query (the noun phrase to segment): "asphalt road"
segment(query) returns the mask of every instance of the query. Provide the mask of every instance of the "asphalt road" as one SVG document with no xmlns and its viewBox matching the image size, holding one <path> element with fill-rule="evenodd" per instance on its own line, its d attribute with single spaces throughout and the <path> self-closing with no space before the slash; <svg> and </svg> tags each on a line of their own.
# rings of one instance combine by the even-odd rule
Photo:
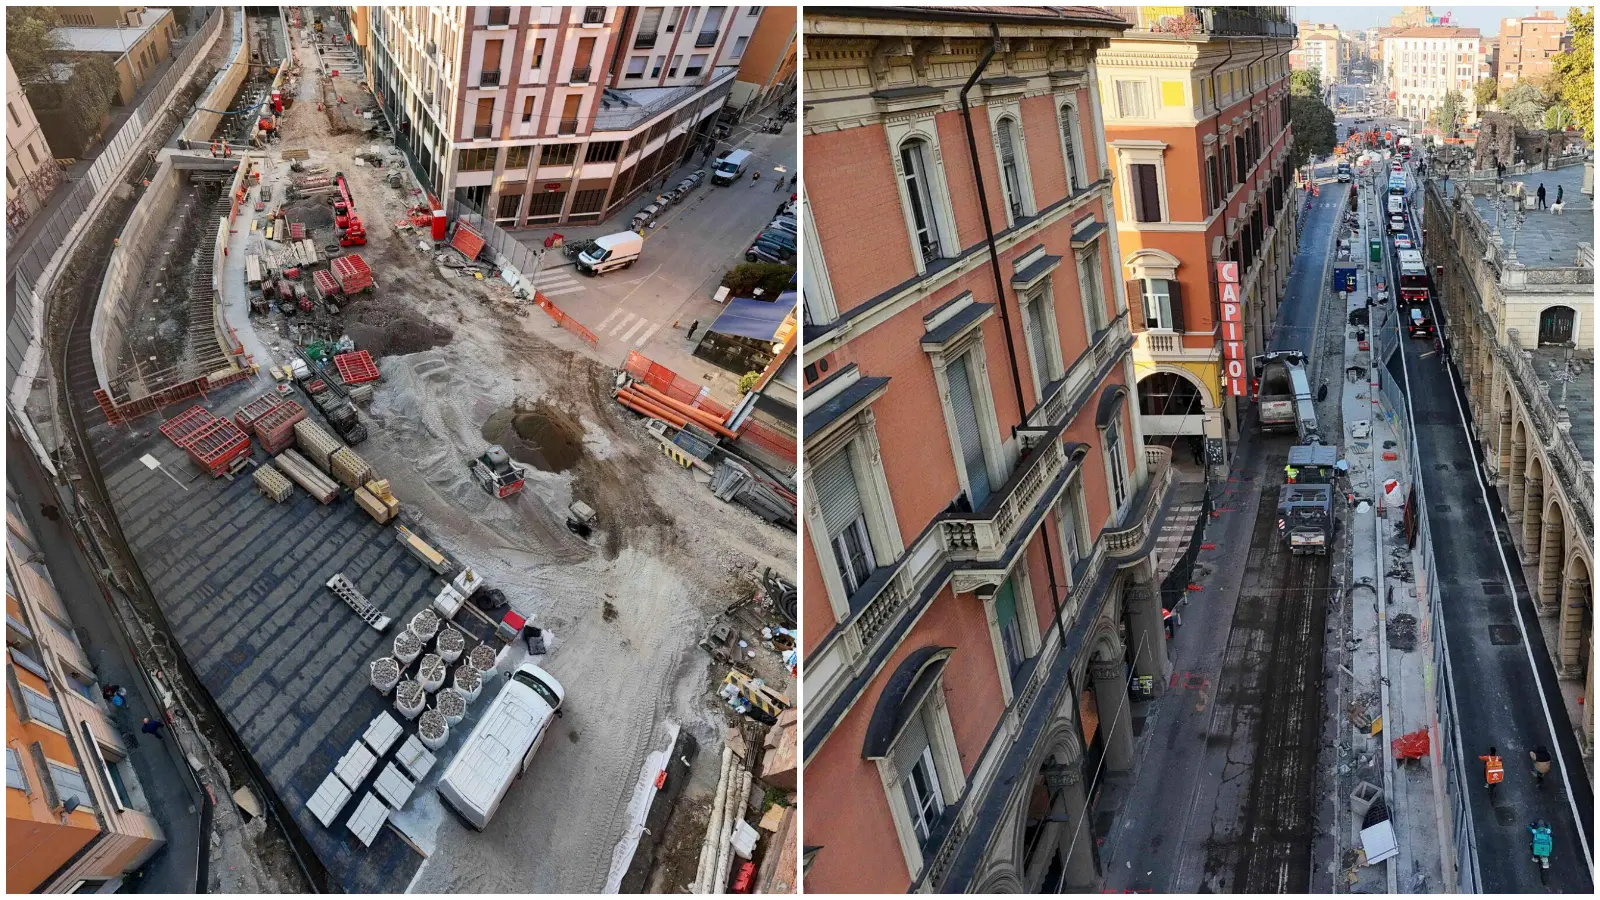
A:
<svg viewBox="0 0 1600 900">
<path fill-rule="evenodd" d="M 1593 857 L 1593 794 L 1559 692 L 1555 674 L 1497 495 L 1483 485 L 1481 461 L 1463 419 L 1465 403 L 1453 369 L 1446 369 L 1437 356 L 1422 357 L 1430 342 L 1403 340 L 1407 380 L 1420 458 L 1425 461 L 1422 478 L 1443 597 L 1445 634 L 1456 695 L 1464 756 L 1470 761 L 1464 782 L 1474 787 L 1470 807 L 1483 893 L 1534 892 L 1593 893 L 1590 865 L 1578 838 L 1580 827 Z M 1528 823 L 1540 817 L 1552 823 L 1555 841 L 1548 886 L 1542 885 L 1529 853 Z M 1528 750 L 1541 743 L 1558 751 L 1563 765 L 1542 789 L 1537 788 L 1525 762 Z M 1494 744 L 1507 762 L 1507 779 L 1490 796 L 1475 758 Z M 1398 282 L 1392 242 L 1386 241 L 1393 284 Z M 1412 203 L 1413 233 L 1418 233 L 1416 206 Z"/>
<path fill-rule="evenodd" d="M 1326 585 L 1327 565 L 1292 566 L 1270 535 L 1276 488 L 1291 437 L 1246 433 L 1235 457 L 1235 466 L 1216 501 L 1218 516 L 1208 523 L 1196 572 L 1210 572 L 1201 591 L 1193 593 L 1168 649 L 1174 672 L 1161 696 L 1150 705 L 1137 745 L 1137 776 L 1101 849 L 1106 891 L 1170 893 L 1309 890 L 1311 824 L 1304 814 L 1317 800 L 1307 780 L 1318 757 L 1321 716 L 1311 715 L 1309 738 L 1298 739 L 1305 752 L 1286 760 L 1281 744 L 1295 729 L 1284 729 L 1268 695 L 1279 688 L 1288 657 L 1319 659 L 1322 631 L 1307 618 L 1279 615 L 1280 597 L 1293 578 Z M 1298 254 L 1270 347 L 1310 351 L 1327 260 L 1343 191 L 1324 188 L 1306 218 Z M 1295 631 L 1309 637 L 1317 653 L 1293 653 Z M 1321 673 L 1313 666 L 1299 674 L 1310 678 L 1311 696 L 1320 699 Z M 1268 532 L 1260 533 L 1264 508 Z"/>
</svg>

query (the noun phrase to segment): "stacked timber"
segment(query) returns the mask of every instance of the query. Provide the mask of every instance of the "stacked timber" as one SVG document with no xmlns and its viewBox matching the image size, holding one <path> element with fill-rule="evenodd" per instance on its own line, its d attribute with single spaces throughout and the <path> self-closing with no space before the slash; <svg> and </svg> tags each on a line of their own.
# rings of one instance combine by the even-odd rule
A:
<svg viewBox="0 0 1600 900">
<path fill-rule="evenodd" d="M 280 469 L 292 480 L 324 504 L 330 503 L 339 496 L 339 486 L 315 468 L 302 456 L 294 450 L 286 450 L 275 458 Z"/>
<path fill-rule="evenodd" d="M 253 478 L 258 489 L 266 496 L 276 502 L 281 503 L 288 499 L 292 494 L 292 486 L 289 480 L 269 463 L 258 466 L 254 471 Z"/>
<path fill-rule="evenodd" d="M 328 472 L 344 486 L 353 490 L 360 488 L 368 481 L 372 479 L 372 468 L 349 447 L 342 447 L 331 454 Z"/>
<path fill-rule="evenodd" d="M 297 447 L 314 466 L 324 474 L 332 475 L 331 460 L 336 452 L 343 448 L 343 444 L 329 434 L 317 424 L 309 420 L 302 420 L 294 424 Z"/>
</svg>

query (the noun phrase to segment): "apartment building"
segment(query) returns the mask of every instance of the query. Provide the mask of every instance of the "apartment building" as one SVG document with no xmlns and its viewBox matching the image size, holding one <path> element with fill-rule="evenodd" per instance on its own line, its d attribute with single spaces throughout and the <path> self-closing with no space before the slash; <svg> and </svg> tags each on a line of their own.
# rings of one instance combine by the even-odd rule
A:
<svg viewBox="0 0 1600 900">
<path fill-rule="evenodd" d="M 1329 87 L 1343 80 L 1346 73 L 1347 48 L 1338 31 L 1302 31 L 1299 36 L 1299 45 L 1289 55 L 1290 68 L 1317 72 L 1324 87 Z"/>
<path fill-rule="evenodd" d="M 1383 70 L 1386 84 L 1396 103 L 1396 115 L 1417 124 L 1425 123 L 1450 91 L 1461 92 L 1465 122 L 1476 117 L 1476 108 L 1473 87 L 1480 73 L 1481 35 L 1477 29 L 1437 25 L 1402 28 L 1387 35 L 1383 43 Z"/>
<path fill-rule="evenodd" d="M 779 96 L 793 89 L 798 59 L 798 8 L 791 6 L 764 7 L 759 23 L 739 64 L 739 71 L 730 103 L 736 106 L 757 109 Z"/>
<path fill-rule="evenodd" d="M 450 211 L 471 210 L 508 228 L 599 222 L 692 159 L 713 149 L 712 127 L 733 86 L 740 61 L 761 18 L 761 7 L 487 7 L 381 7 L 352 17 L 371 85 L 416 173 Z"/>
<path fill-rule="evenodd" d="M 1439 236 L 1424 243 L 1424 258 L 1439 276 L 1436 285 L 1477 441 L 1510 526 L 1510 537 L 1537 613 L 1555 627 L 1541 628 L 1582 753 L 1592 760 L 1594 741 L 1594 403 L 1594 222 L 1592 162 L 1506 178 L 1499 194 L 1490 180 L 1468 181 L 1447 194 L 1438 181 L 1430 181 L 1424 194 L 1425 234 Z M 1561 187 L 1566 205 L 1561 215 L 1528 211 L 1525 223 L 1514 219 L 1514 210 L 1526 208 L 1541 183 L 1552 196 Z"/>
<path fill-rule="evenodd" d="M 1500 32 L 1500 62 L 1497 76 L 1500 90 L 1504 91 L 1518 80 L 1523 78 L 1546 79 L 1552 74 L 1552 58 L 1571 49 L 1571 39 L 1565 17 L 1549 11 L 1536 10 L 1533 16 L 1501 19 Z"/>
<path fill-rule="evenodd" d="M 168 57 L 177 34 L 176 20 L 170 8 L 147 7 L 86 7 L 65 9 L 64 21 L 89 23 L 70 25 L 53 29 L 50 33 L 62 49 L 73 53 L 103 55 L 111 61 L 119 79 L 119 91 L 113 102 L 120 105 L 130 104 L 138 91 Z"/>
<path fill-rule="evenodd" d="M 9 892 L 89 893 L 115 891 L 124 875 L 135 871 L 166 843 L 163 834 L 148 808 L 118 728 L 104 707 L 94 672 L 74 634 L 72 623 L 39 554 L 33 535 L 17 513 L 8 492 L 6 564 L 7 659 L 6 750 L 7 761 L 6 886 Z"/>
<path fill-rule="evenodd" d="M 62 178 L 62 169 L 55 159 L 11 61 L 7 56 L 6 87 L 6 175 L 6 217 L 9 235 L 11 230 L 20 229 L 35 212 L 42 207 Z"/>
<path fill-rule="evenodd" d="M 806 108 L 804 441 L 808 475 L 803 571 L 807 890 L 815 892 L 1039 892 L 1091 888 L 1099 881 L 1092 828 L 1106 775 L 1134 770 L 1131 692 L 1158 689 L 1167 671 L 1161 604 L 1151 557 L 1172 482 L 1167 448 L 1146 447 L 1134 407 L 1129 300 L 1123 290 L 1095 55 L 1127 25 L 1101 7 L 808 8 L 802 10 Z"/>
<path fill-rule="evenodd" d="M 1107 163 L 1112 171 L 1120 257 L 1115 261 L 1132 309 L 1138 411 L 1146 441 L 1182 447 L 1194 438 L 1205 439 L 1212 472 L 1225 473 L 1248 402 L 1249 379 L 1226 377 L 1229 357 L 1245 366 L 1267 347 L 1297 245 L 1297 208 L 1290 161 L 1289 74 L 1296 30 L 1277 9 L 1264 6 L 1256 16 L 1207 10 L 1194 28 L 1170 28 L 1161 7 L 1141 9 L 1131 28 L 1097 55 L 1098 85 L 1104 104 Z M 1238 263 L 1238 289 L 1217 284 L 1216 263 Z M 1223 292 L 1241 304 L 1238 322 L 1221 321 Z"/>
</svg>

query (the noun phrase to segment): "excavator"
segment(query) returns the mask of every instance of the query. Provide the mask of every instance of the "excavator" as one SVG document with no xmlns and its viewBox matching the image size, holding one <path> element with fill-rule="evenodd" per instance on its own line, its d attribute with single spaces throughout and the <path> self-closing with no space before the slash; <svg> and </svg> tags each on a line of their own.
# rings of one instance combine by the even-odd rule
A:
<svg viewBox="0 0 1600 900">
<path fill-rule="evenodd" d="M 486 492 L 500 499 L 506 499 L 519 492 L 524 487 L 525 471 L 513 461 L 501 445 L 492 445 L 477 458 L 467 464 L 474 478 Z"/>
</svg>

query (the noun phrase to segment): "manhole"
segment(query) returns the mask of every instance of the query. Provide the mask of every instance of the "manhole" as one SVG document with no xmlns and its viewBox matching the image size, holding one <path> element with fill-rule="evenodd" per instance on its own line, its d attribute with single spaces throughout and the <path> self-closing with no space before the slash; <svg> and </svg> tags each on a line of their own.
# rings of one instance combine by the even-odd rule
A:
<svg viewBox="0 0 1600 900">
<path fill-rule="evenodd" d="M 1483 580 L 1480 582 L 1483 593 L 1487 595 L 1494 595 L 1499 596 L 1504 595 L 1505 591 L 1504 585 L 1497 581 L 1491 580 Z"/>
<path fill-rule="evenodd" d="M 1492 644 L 1498 646 L 1513 645 L 1518 643 L 1519 637 L 1514 623 L 1502 623 L 1500 624 L 1490 624 L 1489 629 Z"/>
<path fill-rule="evenodd" d="M 1508 827 L 1516 824 L 1519 818 L 1516 809 L 1508 805 L 1496 805 L 1492 806 L 1497 824 L 1502 827 Z"/>
</svg>

